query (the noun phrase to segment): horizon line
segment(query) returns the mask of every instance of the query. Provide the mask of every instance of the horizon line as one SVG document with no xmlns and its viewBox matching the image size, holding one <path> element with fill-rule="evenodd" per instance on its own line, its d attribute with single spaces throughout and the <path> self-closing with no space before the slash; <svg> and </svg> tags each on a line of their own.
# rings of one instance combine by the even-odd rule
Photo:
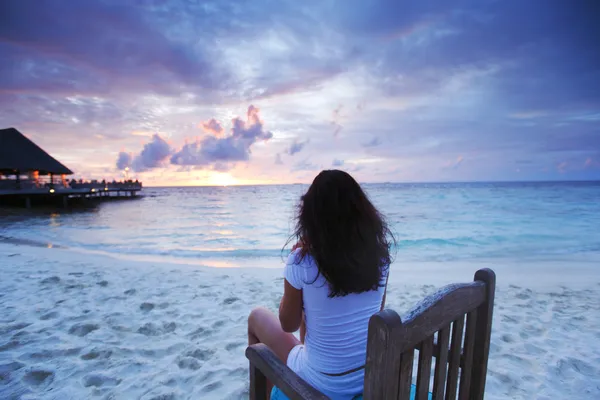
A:
<svg viewBox="0 0 600 400">
<path fill-rule="evenodd" d="M 357 182 L 362 185 L 397 184 L 473 184 L 496 183 L 600 183 L 600 179 L 580 179 L 578 180 L 516 180 L 512 181 L 508 180 L 488 180 L 466 181 L 392 181 L 370 182 Z M 310 185 L 310 183 L 296 182 L 291 183 L 251 183 L 245 184 L 241 183 L 228 185 L 216 185 L 212 184 L 208 185 L 161 185 L 143 186 L 143 188 L 173 188 L 196 187 L 235 187 L 258 186 L 281 186 L 304 185 Z"/>
</svg>

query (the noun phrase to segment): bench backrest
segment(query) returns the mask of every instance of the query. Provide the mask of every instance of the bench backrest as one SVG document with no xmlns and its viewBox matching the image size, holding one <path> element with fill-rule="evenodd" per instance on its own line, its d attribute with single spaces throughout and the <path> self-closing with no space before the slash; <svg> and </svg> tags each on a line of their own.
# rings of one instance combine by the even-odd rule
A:
<svg viewBox="0 0 600 400">
<path fill-rule="evenodd" d="M 483 269 L 476 272 L 474 282 L 465 284 L 453 284 L 441 289 L 425 299 L 402 318 L 392 310 L 384 310 L 370 318 L 364 393 L 364 399 L 409 400 L 413 373 L 416 368 L 416 400 L 426 400 L 430 391 L 434 400 L 466 399 L 483 400 L 487 369 L 495 288 L 495 273 L 489 269 Z"/>
</svg>

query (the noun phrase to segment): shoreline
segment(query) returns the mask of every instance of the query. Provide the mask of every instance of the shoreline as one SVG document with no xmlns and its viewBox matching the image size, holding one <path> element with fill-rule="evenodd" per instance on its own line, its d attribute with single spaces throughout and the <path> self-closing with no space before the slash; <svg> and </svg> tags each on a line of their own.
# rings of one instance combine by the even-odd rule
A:
<svg viewBox="0 0 600 400">
<path fill-rule="evenodd" d="M 600 283 L 600 253 L 593 256 L 577 255 L 550 260 L 544 259 L 529 260 L 495 259 L 473 259 L 446 261 L 402 261 L 397 259 L 391 266 L 392 274 L 390 282 L 398 284 L 411 283 L 444 285 L 461 281 L 471 281 L 476 270 L 483 268 L 491 268 L 496 272 L 499 284 L 524 285 L 537 288 L 553 288 L 567 286 L 575 286 L 579 288 L 593 287 Z M 121 254 L 104 251 L 70 247 L 26 239 L 14 238 L 0 235 L 0 257 L 11 249 L 27 248 L 29 253 L 33 252 L 41 256 L 40 250 L 46 258 L 46 251 L 58 252 L 66 257 L 70 254 L 101 259 L 109 259 L 122 263 L 137 265 L 143 268 L 151 267 L 180 268 L 187 271 L 191 268 L 212 269 L 244 272 L 282 269 L 285 261 L 285 253 L 279 258 L 258 257 L 254 258 L 236 258 L 232 260 L 224 258 L 187 258 L 164 255 L 151 255 Z M 564 264 L 568 264 L 567 270 Z"/>
<path fill-rule="evenodd" d="M 174 398 L 238 399 L 248 397 L 248 368 L 244 353 L 246 345 L 246 318 L 252 307 L 262 305 L 276 311 L 282 291 L 282 268 L 239 267 L 225 268 L 163 262 L 132 261 L 104 255 L 86 254 L 66 249 L 0 243 L 0 399 L 20 393 L 23 399 L 83 398 L 92 396 L 147 399 Z M 532 267 L 492 265 L 481 263 L 429 263 L 393 266 L 389 280 L 387 306 L 402 315 L 425 297 L 446 284 L 471 280 L 477 268 L 492 266 L 497 274 L 497 289 L 486 393 L 486 399 L 506 399 L 555 398 L 584 399 L 599 397 L 600 391 L 600 272 L 590 263 L 573 263 L 567 271 L 563 263 L 557 262 Z"/>
</svg>

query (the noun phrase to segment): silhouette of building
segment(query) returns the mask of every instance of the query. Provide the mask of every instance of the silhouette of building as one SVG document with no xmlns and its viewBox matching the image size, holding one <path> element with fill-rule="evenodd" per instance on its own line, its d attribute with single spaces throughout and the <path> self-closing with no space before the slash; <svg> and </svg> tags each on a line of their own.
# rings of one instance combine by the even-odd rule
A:
<svg viewBox="0 0 600 400">
<path fill-rule="evenodd" d="M 58 203 L 65 207 L 70 203 L 85 200 L 118 199 L 126 197 L 134 199 L 142 187 L 141 183 L 136 181 L 116 182 L 109 184 L 104 180 L 100 182 L 94 180 L 87 182 L 67 181 L 67 174 L 72 176 L 73 172 L 34 143 L 15 128 L 0 129 L 0 204 L 23 204 L 28 208 L 36 204 L 49 204 Z"/>
<path fill-rule="evenodd" d="M 8 128 L 6 129 L 0 129 L 0 173 L 6 176 L 14 175 L 16 176 L 30 174 L 34 173 L 40 175 L 70 175 L 74 173 L 25 136 L 15 128 Z"/>
</svg>

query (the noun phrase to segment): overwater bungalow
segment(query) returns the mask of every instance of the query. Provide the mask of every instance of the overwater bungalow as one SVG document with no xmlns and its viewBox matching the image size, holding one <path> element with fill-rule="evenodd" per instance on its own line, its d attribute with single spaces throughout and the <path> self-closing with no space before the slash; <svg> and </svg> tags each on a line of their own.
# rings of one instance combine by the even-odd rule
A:
<svg viewBox="0 0 600 400">
<path fill-rule="evenodd" d="M 118 182 L 93 181 L 89 182 L 67 180 L 68 175 L 73 175 L 72 171 L 30 140 L 15 128 L 0 129 L 0 203 L 22 204 L 29 208 L 34 204 L 46 204 L 59 202 L 66 207 L 69 199 L 74 198 L 78 199 L 134 197 L 142 187 L 141 183 L 132 181 Z"/>
</svg>

